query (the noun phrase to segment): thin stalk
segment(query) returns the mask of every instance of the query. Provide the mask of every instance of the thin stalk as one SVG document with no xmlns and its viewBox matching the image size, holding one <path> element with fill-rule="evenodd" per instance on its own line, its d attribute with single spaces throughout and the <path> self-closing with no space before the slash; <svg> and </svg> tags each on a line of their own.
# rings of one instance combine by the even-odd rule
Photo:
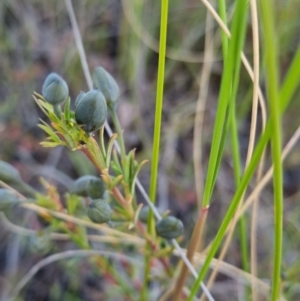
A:
<svg viewBox="0 0 300 301">
<path fill-rule="evenodd" d="M 211 15 L 207 12 L 206 19 L 205 48 L 204 55 L 204 61 L 201 72 L 200 79 L 198 98 L 196 108 L 194 124 L 194 131 L 193 154 L 193 158 L 195 178 L 195 185 L 197 197 L 197 201 L 199 208 L 201 207 L 203 190 L 203 176 L 202 172 L 203 168 L 201 160 L 202 156 L 201 143 L 203 127 L 203 118 L 208 92 L 210 75 L 213 61 L 214 39 L 212 30 L 213 26 L 213 19 Z"/>
<path fill-rule="evenodd" d="M 208 207 L 204 208 L 202 208 L 200 212 L 190 240 L 189 246 L 187 252 L 187 258 L 192 262 L 193 257 L 195 253 L 199 247 L 200 238 L 202 237 L 205 223 L 207 216 L 208 211 Z M 174 287 L 174 291 L 172 299 L 173 301 L 180 300 L 180 295 L 185 282 L 189 271 L 185 265 L 183 265 L 182 268 L 180 275 Z"/>
<path fill-rule="evenodd" d="M 162 111 L 163 102 L 164 82 L 165 65 L 166 43 L 167 33 L 168 11 L 168 0 L 161 0 L 161 11 L 160 34 L 160 41 L 159 56 L 158 73 L 157 84 L 156 101 L 155 120 L 153 141 L 152 158 L 151 172 L 150 183 L 150 191 L 149 196 L 153 203 L 155 203 L 156 192 L 157 182 L 158 164 L 159 160 L 160 138 L 161 127 Z"/>
<path fill-rule="evenodd" d="M 232 37 L 231 37 L 226 58 L 224 58 L 224 68 L 220 90 L 217 110 L 212 141 L 212 145 L 209 160 L 207 172 L 207 177 L 204 190 L 203 199 L 203 205 L 204 207 L 209 205 L 212 193 L 215 183 L 220 164 L 225 142 L 225 137 L 227 133 L 226 125 L 228 114 L 228 107 L 231 101 L 235 101 L 238 80 L 237 73 L 239 72 L 240 64 L 240 55 L 244 41 L 246 13 L 247 1 L 237 1 L 235 11 L 233 18 L 232 25 Z"/>
<path fill-rule="evenodd" d="M 27 184 L 28 183 L 23 182 L 19 182 L 19 183 L 15 185 L 22 190 L 25 194 L 29 194 L 32 197 L 36 197 L 36 196 L 39 192 Z"/>
<path fill-rule="evenodd" d="M 260 3 L 262 18 L 262 30 L 264 38 L 265 47 L 266 67 L 267 89 L 269 98 L 270 118 L 272 127 L 271 138 L 272 159 L 274 167 L 273 181 L 274 197 L 274 253 L 273 264 L 272 287 L 271 300 L 273 301 L 277 300 L 280 290 L 280 284 L 281 280 L 280 275 L 281 271 L 282 251 L 282 238 L 283 216 L 283 178 L 282 176 L 283 170 L 281 162 L 281 150 L 282 146 L 281 137 L 281 120 L 279 100 L 278 85 L 279 81 L 278 78 L 277 43 L 275 30 L 274 9 L 275 1 L 266 1 L 262 0 Z M 269 48 L 271 44 L 273 48 Z"/>
<path fill-rule="evenodd" d="M 123 169 L 124 177 L 125 181 L 128 182 L 129 180 L 129 171 L 128 164 L 129 164 L 127 155 L 126 154 L 125 144 L 124 142 L 123 131 L 120 124 L 118 116 L 116 110 L 112 109 L 110 111 L 111 117 L 115 127 L 115 129 L 118 135 L 117 138 L 120 147 L 121 159 Z"/>
<path fill-rule="evenodd" d="M 232 112 L 230 117 L 231 121 L 231 127 L 232 151 L 234 172 L 235 184 L 237 188 L 239 184 L 241 176 L 241 167 L 239 147 L 238 132 L 236 124 L 235 105 L 233 104 Z M 242 259 L 242 266 L 244 271 L 249 271 L 249 258 L 248 249 L 247 236 L 246 219 L 244 215 L 239 219 L 239 231 L 240 243 Z"/>
<path fill-rule="evenodd" d="M 121 157 L 122 159 L 126 157 L 126 153 L 124 140 L 123 135 L 123 130 L 122 130 L 116 110 L 111 109 L 110 112 L 111 117 L 116 131 L 118 135 L 117 140 L 118 140 L 121 152 Z"/>
<path fill-rule="evenodd" d="M 133 209 L 130 203 L 128 203 L 121 193 L 119 189 L 116 187 L 114 187 L 111 191 L 112 194 L 119 203 L 123 206 L 129 210 L 131 216 L 133 216 Z M 100 176 L 103 172 L 99 165 L 97 163 L 93 156 L 89 151 L 90 150 L 82 148 L 81 150 L 94 165 L 100 174 Z"/>
<path fill-rule="evenodd" d="M 250 0 L 251 19 L 252 27 L 253 51 L 253 71 L 254 75 L 253 86 L 253 103 L 252 112 L 256 114 L 257 110 L 259 93 L 259 70 L 260 66 L 259 61 L 260 57 L 259 50 L 259 28 L 257 12 L 257 5 L 256 0 Z M 259 200 L 257 195 L 253 205 L 252 211 L 251 228 L 251 240 L 250 261 L 251 265 L 250 269 L 252 274 L 255 278 L 257 275 L 257 266 L 256 245 L 257 241 L 256 236 L 257 214 L 259 206 L 258 205 Z M 259 183 L 262 175 L 264 163 L 264 155 L 259 165 L 256 179 L 256 183 Z M 257 301 L 258 299 L 256 291 L 254 285 L 254 281 L 251 282 L 252 292 L 252 297 L 253 301 Z M 262 113 L 263 123 L 263 131 L 266 123 L 266 117 L 263 111 Z M 254 145 L 255 129 L 253 131 L 253 147 Z M 252 120 L 255 120 L 254 117 L 257 117 L 252 115 Z M 252 135 L 252 133 L 249 134 Z"/>
<path fill-rule="evenodd" d="M 241 167 L 239 145 L 238 132 L 236 123 L 235 108 L 235 102 L 233 101 L 231 110 L 230 111 L 230 119 L 231 133 L 233 156 L 233 165 L 236 188 L 239 184 L 241 175 Z M 247 237 L 246 228 L 246 221 L 244 216 L 240 217 L 239 229 L 242 258 L 243 269 L 247 271 L 249 270 L 248 259 L 249 258 L 248 253 Z M 219 14 L 222 21 L 227 25 L 226 6 L 226 2 L 223 0 L 218 0 L 219 8 Z M 221 34 L 222 40 L 223 57 L 226 57 L 228 50 L 228 38 L 223 30 Z"/>
<path fill-rule="evenodd" d="M 205 44 L 204 63 L 202 68 L 199 89 L 199 93 L 196 110 L 194 128 L 193 158 L 194 162 L 195 182 L 198 205 L 200 208 L 201 204 L 203 182 L 201 156 L 201 141 L 203 125 L 203 114 L 206 102 L 208 90 L 209 79 L 211 71 L 213 58 L 213 37 L 211 29 L 213 24 L 211 15 L 207 13 L 206 22 L 206 26 L 207 30 L 205 38 Z M 203 244 L 202 240 L 204 227 L 208 211 L 208 207 L 203 207 L 198 217 L 187 252 L 187 257 L 192 263 L 193 256 L 196 250 L 199 250 Z M 181 266 L 180 267 L 181 271 L 178 279 L 174 287 L 173 300 L 177 300 L 178 299 L 183 287 L 189 271 L 186 265 L 184 265 L 180 262 Z"/>
<path fill-rule="evenodd" d="M 161 10 L 160 33 L 159 58 L 158 69 L 157 87 L 156 96 L 156 101 L 155 120 L 153 141 L 152 158 L 150 184 L 149 197 L 153 204 L 155 203 L 157 183 L 160 143 L 161 122 L 162 114 L 163 99 L 164 85 L 165 61 L 166 49 L 167 31 L 168 15 L 168 0 L 161 0 Z M 151 256 L 146 254 L 145 259 L 145 265 L 143 286 L 141 292 L 140 301 L 147 300 L 148 283 L 148 279 L 150 274 L 150 266 Z M 154 223 L 153 212 L 149 209 L 148 222 L 147 226 L 148 228 L 148 233 L 154 234 Z M 151 248 L 148 244 L 147 249 Z"/>
<path fill-rule="evenodd" d="M 218 0 L 219 15 L 224 24 L 227 24 L 226 5 L 226 2 L 223 0 Z M 225 59 L 227 55 L 228 49 L 228 38 L 229 38 L 224 31 L 221 31 L 222 47 L 223 55 L 223 59 Z"/>
</svg>

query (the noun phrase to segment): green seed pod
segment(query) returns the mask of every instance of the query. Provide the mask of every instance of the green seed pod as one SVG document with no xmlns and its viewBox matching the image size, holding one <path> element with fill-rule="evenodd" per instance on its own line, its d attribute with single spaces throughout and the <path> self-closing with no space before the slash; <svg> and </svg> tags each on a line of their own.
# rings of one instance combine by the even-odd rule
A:
<svg viewBox="0 0 300 301">
<path fill-rule="evenodd" d="M 143 222 L 143 223 L 147 223 L 148 219 L 148 216 L 150 208 L 149 206 L 143 206 L 139 214 L 139 220 Z M 158 211 L 160 214 L 161 216 L 163 213 L 162 211 L 158 209 Z"/>
<path fill-rule="evenodd" d="M 88 197 L 88 187 L 90 182 L 93 181 L 97 181 L 98 179 L 97 177 L 90 175 L 86 175 L 79 178 L 75 181 L 74 182 L 71 189 L 71 193 L 84 197 Z"/>
<path fill-rule="evenodd" d="M 68 97 L 69 92 L 67 83 L 57 74 L 55 73 L 51 73 L 46 79 L 43 85 L 42 92 L 42 94 L 46 101 L 54 106 L 57 106 L 65 102 Z"/>
<path fill-rule="evenodd" d="M 95 199 L 102 199 L 104 195 L 106 188 L 105 184 L 101 178 L 94 178 L 96 179 L 91 179 L 88 185 L 87 189 L 87 193 L 90 198 Z"/>
<path fill-rule="evenodd" d="M 110 206 L 106 201 L 99 199 L 97 200 L 93 200 L 91 204 L 89 206 L 87 212 L 88 217 L 94 222 L 97 223 L 102 224 L 100 223 L 105 223 L 111 220 L 112 212 L 112 210 Z"/>
<path fill-rule="evenodd" d="M 104 95 L 107 102 L 108 107 L 112 109 L 114 109 L 117 105 L 120 94 L 119 88 L 118 85 L 110 73 L 108 73 L 105 69 L 101 67 L 97 67 L 94 72 L 93 76 L 93 80 L 94 88 L 96 88 L 100 90 L 103 94 Z"/>
<path fill-rule="evenodd" d="M 18 170 L 8 163 L 0 160 L 0 180 L 8 184 L 14 184 L 22 182 L 20 174 Z"/>
<path fill-rule="evenodd" d="M 155 227 L 157 235 L 167 239 L 171 239 L 176 238 L 183 234 L 184 230 L 184 227 L 182 222 L 178 219 L 172 216 L 168 216 L 157 222 Z"/>
<path fill-rule="evenodd" d="M 5 211 L 11 209 L 12 209 L 12 207 L 22 202 L 12 193 L 9 190 L 0 188 L 0 213 L 1 211 Z"/>
<path fill-rule="evenodd" d="M 75 107 L 77 107 L 80 102 L 86 94 L 85 92 L 81 91 L 77 97 L 75 103 Z"/>
<path fill-rule="evenodd" d="M 75 117 L 76 121 L 79 125 L 83 125 L 83 129 L 88 133 L 92 132 L 98 129 L 104 125 L 107 115 L 107 108 L 105 99 L 103 95 L 100 91 L 96 90 L 92 90 L 85 94 L 79 101 L 75 111 Z"/>
</svg>

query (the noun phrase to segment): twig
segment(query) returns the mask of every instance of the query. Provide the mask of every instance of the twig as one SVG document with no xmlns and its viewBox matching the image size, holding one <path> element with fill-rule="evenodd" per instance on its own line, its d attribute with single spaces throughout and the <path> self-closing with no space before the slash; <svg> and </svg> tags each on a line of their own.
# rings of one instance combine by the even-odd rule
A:
<svg viewBox="0 0 300 301">
<path fill-rule="evenodd" d="M 71 250 L 52 255 L 40 261 L 31 268 L 22 278 L 14 288 L 9 297 L 6 301 L 11 301 L 15 300 L 20 292 L 25 286 L 34 276 L 39 270 L 48 265 L 56 261 L 76 256 L 79 257 L 85 257 L 93 255 L 100 255 L 105 256 L 119 260 L 128 262 L 135 265 L 140 265 L 140 261 L 125 255 L 108 251 L 96 250 Z"/>
<path fill-rule="evenodd" d="M 253 68 L 254 72 L 253 99 L 253 103 L 252 112 L 257 112 L 257 107 L 259 84 L 259 31 L 256 0 L 250 0 L 250 5 L 252 25 L 253 47 Z M 258 195 L 254 202 L 252 210 L 251 231 L 251 244 L 250 259 L 251 265 L 250 269 L 252 274 L 255 278 L 257 275 L 257 268 L 256 245 L 256 225 L 257 221 L 258 199 Z M 262 174 L 263 168 L 264 155 L 259 166 L 256 180 L 257 184 L 260 180 Z M 252 281 L 252 297 L 253 301 L 259 300 L 254 287 L 254 283 Z M 255 135 L 255 128 L 250 134 L 250 141 L 252 138 L 252 151 L 253 150 Z M 263 129 L 264 131 L 266 121 L 263 119 Z M 254 118 L 253 113 L 252 117 Z M 249 147 L 250 149 L 250 142 Z"/>
</svg>

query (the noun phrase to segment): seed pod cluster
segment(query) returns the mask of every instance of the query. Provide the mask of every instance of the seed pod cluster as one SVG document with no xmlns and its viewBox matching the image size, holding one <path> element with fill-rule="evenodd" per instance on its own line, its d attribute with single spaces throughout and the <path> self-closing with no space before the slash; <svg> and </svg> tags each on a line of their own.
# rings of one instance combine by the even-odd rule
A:
<svg viewBox="0 0 300 301">
<path fill-rule="evenodd" d="M 173 239 L 178 237 L 182 235 L 184 231 L 184 227 L 182 222 L 178 219 L 172 216 L 168 216 L 164 218 L 157 222 L 155 227 L 157 235 L 167 239 Z"/>
<path fill-rule="evenodd" d="M 89 197 L 91 200 L 91 202 L 87 209 L 87 215 L 93 222 L 98 223 L 105 223 L 111 220 L 112 210 L 110 206 L 106 200 L 107 198 L 105 183 L 103 182 L 101 178 L 89 175 L 81 177 L 75 181 L 71 190 L 72 193 L 85 197 Z"/>
</svg>

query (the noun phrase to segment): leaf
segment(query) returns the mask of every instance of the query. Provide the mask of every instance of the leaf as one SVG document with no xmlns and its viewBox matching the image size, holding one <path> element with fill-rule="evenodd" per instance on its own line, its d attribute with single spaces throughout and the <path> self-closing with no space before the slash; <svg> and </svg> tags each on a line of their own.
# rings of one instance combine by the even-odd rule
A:
<svg viewBox="0 0 300 301">
<path fill-rule="evenodd" d="M 50 148 L 55 147 L 61 145 L 67 145 L 63 142 L 54 142 L 42 141 L 44 142 L 40 142 L 40 145 L 44 146 L 42 147 Z"/>
<path fill-rule="evenodd" d="M 114 141 L 115 141 L 118 135 L 117 133 L 116 133 L 112 135 L 108 143 L 107 153 L 106 158 L 106 167 L 109 168 L 111 157 L 112 150 L 114 145 Z"/>
<path fill-rule="evenodd" d="M 137 149 L 134 149 L 130 151 L 128 155 L 129 160 L 128 165 L 129 163 L 129 177 L 131 181 L 133 174 L 134 176 L 134 172 L 136 168 L 135 163 L 136 161 L 134 160 L 135 154 L 135 150 Z"/>
<path fill-rule="evenodd" d="M 140 203 L 137 208 L 135 212 L 134 219 L 134 224 L 136 225 L 138 221 L 140 212 L 143 206 L 143 205 L 144 204 Z"/>
<path fill-rule="evenodd" d="M 67 203 L 67 210 L 69 215 L 75 216 L 76 211 L 78 208 L 81 202 L 81 197 L 78 196 L 74 194 L 68 194 L 66 195 Z"/>
<path fill-rule="evenodd" d="M 64 128 L 62 124 L 54 123 L 53 121 L 52 126 L 63 136 L 64 140 L 68 143 L 64 144 L 67 145 L 69 148 L 74 149 L 76 145 L 74 141 L 70 135 L 67 129 Z"/>
<path fill-rule="evenodd" d="M 112 181 L 110 185 L 110 189 L 114 188 L 116 186 L 122 181 L 123 177 L 123 175 L 118 175 L 120 176 L 115 177 Z"/>
<path fill-rule="evenodd" d="M 100 167 L 102 170 L 106 168 L 105 162 L 99 147 L 96 141 L 93 137 L 90 137 L 87 142 L 87 144 L 88 148 L 94 157 L 97 163 Z"/>
<path fill-rule="evenodd" d="M 104 126 L 102 126 L 99 131 L 99 143 L 102 154 L 106 161 L 106 153 L 104 139 Z"/>
<path fill-rule="evenodd" d="M 117 174 L 122 174 L 122 169 L 121 171 L 117 165 L 116 165 L 114 161 L 111 161 L 110 167 L 111 167 L 113 171 Z"/>
<path fill-rule="evenodd" d="M 65 104 L 64 109 L 64 115 L 65 119 L 67 122 L 67 124 L 70 120 L 70 98 L 69 96 Z"/>
<path fill-rule="evenodd" d="M 60 123 L 61 121 L 53 111 L 49 111 L 48 116 L 51 121 L 56 123 Z"/>
<path fill-rule="evenodd" d="M 122 173 L 122 168 L 120 164 L 116 150 L 117 149 L 113 149 L 112 154 L 113 152 L 113 161 L 117 169 L 118 171 L 119 169 L 119 173 Z"/>
<path fill-rule="evenodd" d="M 38 124 L 38 128 L 39 127 L 47 133 L 51 138 L 54 142 L 60 142 L 60 139 L 59 138 L 52 129 L 49 125 L 46 125 Z"/>
<path fill-rule="evenodd" d="M 45 115 L 49 117 L 48 111 L 50 111 L 46 109 L 44 105 L 46 103 L 40 99 L 37 99 L 34 94 L 33 97 L 35 101 L 39 107 L 44 113 Z"/>
<path fill-rule="evenodd" d="M 135 171 L 131 180 L 131 194 L 134 195 L 134 191 L 136 179 L 138 174 L 141 169 L 148 161 L 149 160 L 145 160 L 141 162 L 137 167 Z"/>
</svg>

